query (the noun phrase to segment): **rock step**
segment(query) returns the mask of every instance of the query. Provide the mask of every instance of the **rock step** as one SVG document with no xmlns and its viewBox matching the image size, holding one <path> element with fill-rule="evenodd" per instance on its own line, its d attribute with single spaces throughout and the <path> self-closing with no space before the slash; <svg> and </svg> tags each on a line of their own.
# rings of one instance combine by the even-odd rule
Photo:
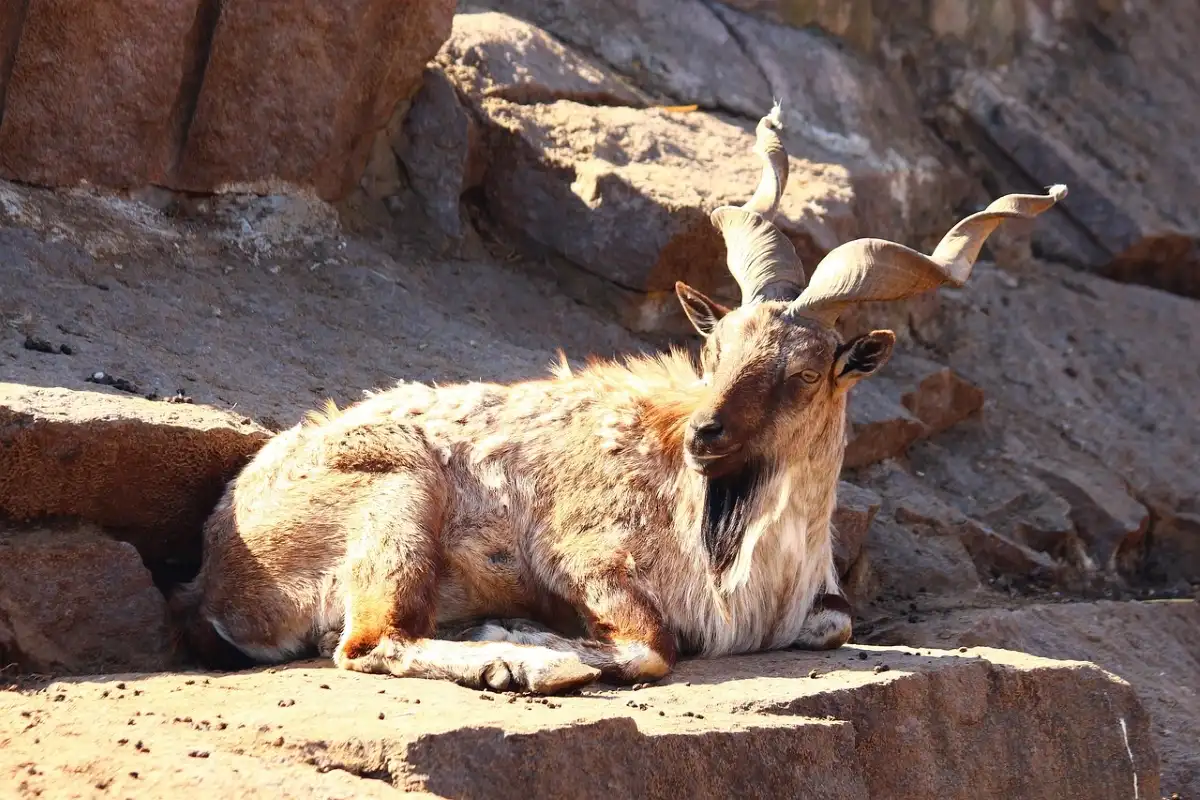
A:
<svg viewBox="0 0 1200 800">
<path fill-rule="evenodd" d="M 1100 602 L 1034 605 L 1023 608 L 970 609 L 935 615 L 915 623 L 902 621 L 878 628 L 867 640 L 880 645 L 898 644 L 944 648 L 982 644 L 1013 649 L 1048 658 L 1088 660 L 1131 681 L 1153 719 L 1153 729 L 1161 762 L 1163 796 L 1195 797 L 1200 790 L 1200 669 L 1200 602 L 1191 599 L 1141 602 Z M 1159 797 L 1142 786 L 1142 798 Z"/>
<path fill-rule="evenodd" d="M 1050 660 L 990 648 L 956 651 L 850 646 L 829 655 L 791 652 L 685 662 L 667 683 L 635 690 L 594 687 L 580 696 L 542 699 L 485 694 L 442 682 L 365 676 L 309 663 L 236 674 L 154 674 L 57 681 L 37 690 L 0 693 L 0 785 L 31 794 L 52 788 L 59 796 L 161 797 L 182 790 L 216 796 L 267 797 L 391 796 L 401 789 L 457 798 L 604 797 L 927 797 L 1120 798 L 1158 796 L 1158 761 L 1146 715 L 1131 686 L 1089 663 Z"/>
</svg>

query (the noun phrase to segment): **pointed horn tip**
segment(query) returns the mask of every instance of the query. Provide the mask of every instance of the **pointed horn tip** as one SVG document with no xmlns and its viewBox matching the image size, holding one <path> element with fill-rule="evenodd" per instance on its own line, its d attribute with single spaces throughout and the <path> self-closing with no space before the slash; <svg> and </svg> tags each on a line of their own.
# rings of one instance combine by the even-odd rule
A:
<svg viewBox="0 0 1200 800">
<path fill-rule="evenodd" d="M 782 100 L 776 100 L 773 104 L 772 108 L 768 114 L 763 117 L 761 121 L 774 130 L 781 130 L 783 126 L 781 117 L 782 111 Z"/>
</svg>

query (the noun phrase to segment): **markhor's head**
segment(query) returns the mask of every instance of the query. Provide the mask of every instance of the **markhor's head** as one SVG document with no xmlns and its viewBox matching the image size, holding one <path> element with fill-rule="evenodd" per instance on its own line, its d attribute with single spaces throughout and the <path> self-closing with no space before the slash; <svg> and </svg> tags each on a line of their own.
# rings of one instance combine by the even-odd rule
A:
<svg viewBox="0 0 1200 800">
<path fill-rule="evenodd" d="M 928 256 L 895 242 L 871 238 L 855 239 L 834 249 L 816 266 L 808 283 L 792 242 L 773 224 L 788 177 L 788 157 L 780 138 L 780 108 L 778 104 L 758 124 L 755 150 L 764 161 L 762 179 L 752 198 L 743 207 L 723 206 L 713 211 L 710 218 L 725 239 L 728 267 L 741 289 L 741 306 L 728 309 L 683 283 L 676 283 L 677 294 L 689 319 L 706 341 L 701 353 L 702 374 L 710 389 L 708 400 L 692 414 L 684 435 L 684 459 L 691 469 L 711 479 L 733 474 L 749 463 L 770 458 L 781 441 L 793 441 L 799 429 L 823 419 L 820 412 L 860 380 L 875 373 L 890 358 L 896 338 L 892 331 L 878 330 L 844 341 L 835 329 L 838 316 L 859 302 L 899 300 L 945 285 L 963 286 L 985 241 L 1004 219 L 1036 217 L 1067 195 L 1066 186 L 1052 186 L 1047 195 L 1009 194 L 956 224 Z"/>
</svg>

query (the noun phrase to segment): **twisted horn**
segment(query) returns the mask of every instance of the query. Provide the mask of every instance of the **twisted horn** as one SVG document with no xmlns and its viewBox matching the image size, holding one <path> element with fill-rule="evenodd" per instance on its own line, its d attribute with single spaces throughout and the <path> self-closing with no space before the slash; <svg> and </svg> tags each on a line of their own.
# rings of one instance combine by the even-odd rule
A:
<svg viewBox="0 0 1200 800">
<path fill-rule="evenodd" d="M 710 221 L 721 233 L 726 243 L 728 268 L 741 288 L 743 305 L 764 300 L 792 301 L 799 296 L 804 286 L 803 267 L 790 240 L 773 224 L 788 178 L 788 156 L 779 135 L 781 106 L 777 101 L 769 114 L 763 117 L 757 125 L 755 151 L 763 161 L 762 175 L 758 187 L 749 201 L 741 206 L 721 206 L 710 213 Z"/>
<path fill-rule="evenodd" d="M 1009 194 L 995 200 L 987 208 L 960 221 L 943 238 L 930 257 L 903 245 L 882 239 L 866 238 L 850 241 L 830 251 L 815 268 L 809 285 L 789 307 L 789 313 L 817 321 L 831 328 L 848 305 L 860 302 L 898 300 L 946 285 L 960 287 L 966 283 L 984 242 L 1005 219 L 1033 219 L 1067 196 L 1067 187 L 1061 184 L 1050 187 L 1047 195 Z"/>
</svg>

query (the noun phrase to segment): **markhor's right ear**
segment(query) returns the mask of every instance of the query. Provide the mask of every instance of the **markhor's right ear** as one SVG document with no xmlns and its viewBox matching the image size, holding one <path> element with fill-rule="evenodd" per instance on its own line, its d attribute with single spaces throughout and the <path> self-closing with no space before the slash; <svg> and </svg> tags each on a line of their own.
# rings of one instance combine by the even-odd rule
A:
<svg viewBox="0 0 1200 800">
<path fill-rule="evenodd" d="M 859 381 L 873 374 L 887 362 L 892 354 L 896 339 L 894 332 L 887 330 L 876 330 L 853 339 L 841 347 L 836 355 L 834 369 L 834 380 L 839 389 L 846 390 Z"/>
<path fill-rule="evenodd" d="M 678 280 L 675 285 L 676 292 L 686 314 L 698 332 L 706 338 L 710 336 L 717 323 L 728 313 L 730 309 L 712 300 L 705 295 L 682 282 Z"/>
</svg>

